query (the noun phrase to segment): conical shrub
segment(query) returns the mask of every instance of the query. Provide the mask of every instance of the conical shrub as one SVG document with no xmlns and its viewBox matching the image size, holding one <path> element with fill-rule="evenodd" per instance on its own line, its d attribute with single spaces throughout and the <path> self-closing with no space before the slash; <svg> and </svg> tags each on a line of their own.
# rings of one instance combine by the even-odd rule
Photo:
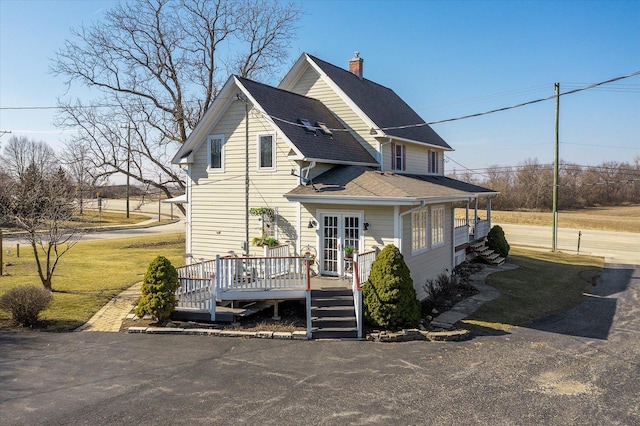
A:
<svg viewBox="0 0 640 426">
<path fill-rule="evenodd" d="M 363 309 L 365 318 L 371 325 L 393 329 L 415 327 L 420 320 L 420 304 L 417 298 L 409 270 L 399 250 L 394 244 L 386 246 L 378 255 L 373 263 L 369 278 L 363 287 Z"/>
<path fill-rule="evenodd" d="M 502 257 L 506 258 L 510 250 L 510 246 L 507 241 L 503 230 L 498 224 L 492 227 L 487 236 L 487 246 L 492 250 L 499 254 Z"/>
<path fill-rule="evenodd" d="M 141 318 L 146 314 L 154 315 L 161 322 L 169 318 L 177 303 L 177 299 L 175 293 L 179 286 L 178 274 L 175 268 L 168 259 L 162 256 L 157 256 L 149 265 L 145 274 L 141 290 L 142 295 L 136 310 L 136 315 Z"/>
</svg>

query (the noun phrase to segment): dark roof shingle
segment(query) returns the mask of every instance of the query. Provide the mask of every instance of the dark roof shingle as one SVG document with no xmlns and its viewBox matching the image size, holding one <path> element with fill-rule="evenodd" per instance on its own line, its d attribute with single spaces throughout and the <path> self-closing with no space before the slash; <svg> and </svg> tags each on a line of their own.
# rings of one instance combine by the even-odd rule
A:
<svg viewBox="0 0 640 426">
<path fill-rule="evenodd" d="M 300 95 L 243 78 L 237 77 L 240 82 L 285 134 L 290 141 L 295 145 L 305 158 L 324 160 L 328 162 L 376 164 L 376 160 L 367 151 L 346 129 L 342 131 L 336 130 L 329 136 L 320 131 L 310 132 L 298 123 L 298 119 L 308 119 L 313 126 L 318 122 L 324 122 L 329 129 L 344 129 L 344 127 L 327 107 L 318 100 Z"/>
<path fill-rule="evenodd" d="M 381 128 L 392 128 L 383 131 L 388 135 L 411 140 L 450 149 L 452 148 L 408 105 L 392 90 L 365 78 L 360 79 L 349 71 L 341 68 L 310 55 L 307 55 L 344 91 L 375 124 Z M 393 129 L 400 126 L 411 126 L 407 128 Z M 411 125 L 416 124 L 425 124 L 417 127 Z"/>
<path fill-rule="evenodd" d="M 368 197 L 422 199 L 453 197 L 457 198 L 471 196 L 475 194 L 497 194 L 493 190 L 439 175 L 396 174 L 392 172 L 381 172 L 369 167 L 355 166 L 337 166 L 313 179 L 313 185 L 299 186 L 290 191 L 287 195 L 298 195 L 324 197 Z"/>
</svg>

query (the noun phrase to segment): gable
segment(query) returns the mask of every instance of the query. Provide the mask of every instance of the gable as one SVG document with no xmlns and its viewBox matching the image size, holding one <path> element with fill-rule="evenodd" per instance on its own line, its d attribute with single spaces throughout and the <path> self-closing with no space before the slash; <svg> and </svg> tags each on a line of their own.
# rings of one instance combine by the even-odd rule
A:
<svg viewBox="0 0 640 426">
<path fill-rule="evenodd" d="M 365 78 L 360 79 L 349 71 L 328 63 L 308 54 L 303 54 L 306 58 L 325 74 L 327 78 L 337 86 L 344 94 L 369 120 L 375 124 L 374 129 L 382 131 L 384 136 L 397 138 L 426 144 L 450 150 L 450 146 L 408 105 L 392 90 Z M 298 77 L 295 72 L 290 72 L 281 83 L 281 87 L 285 87 Z M 311 66 L 299 60 L 294 67 Z"/>
</svg>

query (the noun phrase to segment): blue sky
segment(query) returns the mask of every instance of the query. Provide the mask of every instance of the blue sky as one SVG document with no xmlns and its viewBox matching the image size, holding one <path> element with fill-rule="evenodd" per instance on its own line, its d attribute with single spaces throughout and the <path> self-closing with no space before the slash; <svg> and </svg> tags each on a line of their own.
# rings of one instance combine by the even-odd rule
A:
<svg viewBox="0 0 640 426">
<path fill-rule="evenodd" d="M 301 1 L 305 13 L 297 39 L 292 42 L 290 62 L 283 65 L 280 77 L 303 51 L 344 67 L 357 50 L 364 59 L 365 77 L 392 88 L 428 122 L 472 114 L 553 95 L 553 82 L 559 82 L 564 91 L 640 71 L 640 1 L 342 1 Z M 52 125 L 54 110 L 9 110 L 5 108 L 55 106 L 57 97 L 66 95 L 63 80 L 48 74 L 50 59 L 70 35 L 69 29 L 92 23 L 115 3 L 110 1 L 28 1 L 0 0 L 0 108 L 0 129 L 46 141 L 56 147 L 67 136 Z M 560 117 L 560 156 L 564 160 L 584 165 L 600 164 L 605 161 L 633 161 L 634 156 L 640 156 L 640 75 L 610 85 L 561 98 Z M 431 126 L 456 150 L 448 155 L 447 170 L 480 169 L 493 165 L 515 165 L 526 159 L 536 158 L 543 163 L 553 162 L 555 102 L 546 102 L 485 116 Z M 88 96 L 85 92 L 75 90 L 73 95 Z M 0 144 L 10 136 L 3 135 Z"/>
</svg>

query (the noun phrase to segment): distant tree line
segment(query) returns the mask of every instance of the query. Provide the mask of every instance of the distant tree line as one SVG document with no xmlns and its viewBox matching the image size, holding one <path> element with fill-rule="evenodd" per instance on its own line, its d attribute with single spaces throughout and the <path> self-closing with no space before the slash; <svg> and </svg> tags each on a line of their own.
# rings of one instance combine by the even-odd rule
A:
<svg viewBox="0 0 640 426">
<path fill-rule="evenodd" d="M 564 161 L 560 161 L 558 189 L 558 208 L 562 210 L 583 208 L 597 206 L 610 206 L 640 203 L 640 156 L 636 156 L 632 162 L 604 162 L 596 166 L 584 166 Z M 515 166 L 491 166 L 481 173 L 469 171 L 462 173 L 451 173 L 451 177 L 486 187 L 500 192 L 500 196 L 492 200 L 492 208 L 498 210 L 523 210 L 548 211 L 552 210 L 553 190 L 553 164 L 540 164 L 537 159 L 528 159 Z"/>
</svg>

